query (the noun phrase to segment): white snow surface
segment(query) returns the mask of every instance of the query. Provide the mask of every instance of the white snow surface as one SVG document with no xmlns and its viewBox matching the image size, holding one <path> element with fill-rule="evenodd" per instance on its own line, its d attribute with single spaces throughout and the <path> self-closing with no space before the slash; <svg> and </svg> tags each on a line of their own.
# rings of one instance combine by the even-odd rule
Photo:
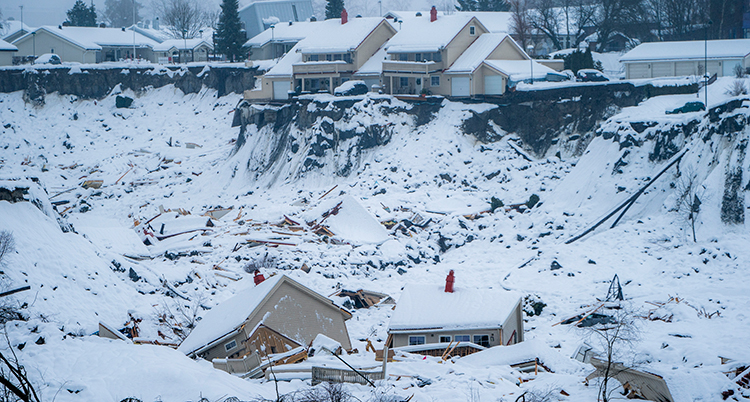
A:
<svg viewBox="0 0 750 402">
<path fill-rule="evenodd" d="M 363 17 L 361 18 L 351 18 L 344 24 L 341 23 L 341 19 L 331 19 L 319 22 L 314 31 L 302 41 L 298 43 L 300 52 L 307 54 L 342 53 L 348 52 L 356 49 L 377 26 L 386 20 L 378 17 Z"/>
<path fill-rule="evenodd" d="M 119 401 L 130 395 L 148 401 L 275 397 L 274 382 L 244 381 L 212 369 L 207 362 L 193 362 L 169 348 L 129 344 L 92 337 L 101 320 L 119 331 L 131 316 L 140 318 L 141 337 L 156 339 L 160 330 L 174 343 L 180 340 L 157 316 L 165 306 L 172 308 L 192 304 L 180 297 L 171 297 L 162 283 L 210 308 L 252 286 L 252 275 L 242 269 L 247 262 L 268 256 L 276 262 L 266 272 L 284 274 L 326 296 L 340 289 L 366 289 L 401 297 L 405 285 L 430 284 L 439 293 L 448 270 L 455 269 L 457 291 L 507 288 L 522 295 L 534 295 L 548 305 L 539 316 L 525 317 L 525 341 L 517 349 L 490 349 L 470 357 L 443 360 L 406 355 L 387 365 L 391 392 L 415 402 L 436 400 L 514 400 L 526 390 L 565 389 L 568 400 L 596 400 L 596 386 L 583 386 L 583 379 L 593 367 L 566 360 L 582 342 L 592 340 L 570 325 L 552 325 L 584 311 L 604 297 L 614 274 L 618 274 L 628 303 L 644 317 L 655 305 L 677 295 L 701 311 L 721 315 L 695 315 L 684 306 L 659 309 L 674 315 L 672 322 L 638 319 L 640 336 L 627 357 L 639 369 L 663 375 L 677 401 L 720 401 L 720 393 L 732 387 L 718 356 L 734 359 L 734 364 L 748 363 L 746 261 L 750 261 L 748 223 L 727 225 L 720 218 L 727 168 L 740 165 L 746 173 L 750 159 L 738 162 L 736 145 L 749 134 L 746 126 L 730 137 L 716 134 L 704 141 L 710 125 L 701 112 L 665 115 L 665 112 L 695 100 L 696 94 L 660 96 L 620 110 L 598 126 L 645 144 L 623 148 L 613 139 L 595 136 L 579 150 L 573 141 L 562 140 L 544 155 L 525 160 L 508 143 L 512 132 L 495 143 L 481 143 L 460 131 L 463 120 L 495 106 L 446 102 L 430 123 L 416 127 L 414 116 L 399 112 L 384 115 L 374 101 L 378 97 L 357 98 L 339 121 L 321 120 L 313 123 L 313 134 L 294 128 L 289 135 L 301 144 L 298 153 L 279 165 L 267 165 L 275 139 L 268 128 L 247 127 L 247 145 L 233 153 L 238 128 L 230 128 L 231 112 L 242 97 L 234 94 L 219 98 L 212 89 L 186 95 L 171 86 L 138 93 L 131 109 L 115 109 L 114 95 L 97 101 L 47 93 L 45 106 L 25 104 L 22 93 L 0 94 L 0 178 L 37 177 L 52 201 L 69 201 L 57 207 L 80 232 L 63 233 L 52 212 L 52 217 L 29 202 L 0 202 L 0 230 L 11 231 L 15 237 L 16 251 L 4 256 L 2 286 L 8 289 L 28 285 L 32 288 L 3 300 L 18 307 L 28 320 L 6 324 L 11 345 L 40 389 L 44 401 Z M 415 213 L 432 220 L 424 230 L 389 232 L 385 243 L 326 244 L 320 236 L 273 226 L 286 215 L 295 220 L 325 203 L 350 195 L 376 221 L 411 219 Z M 132 260 L 111 244 L 117 233 L 133 227 L 134 219 L 145 222 L 165 208 L 182 208 L 199 217 L 208 209 L 235 207 L 207 233 L 146 246 L 155 259 Z M 337 175 L 336 162 L 343 156 L 328 149 L 323 168 L 304 170 L 309 135 L 317 135 L 324 121 L 346 131 L 367 124 L 391 125 L 392 139 L 385 145 L 362 151 L 348 176 Z M 587 228 L 653 177 L 665 161 L 651 161 L 652 137 L 658 129 L 678 133 L 672 140 L 679 147 L 690 146 L 680 165 L 681 177 L 674 167 L 638 198 L 621 222 L 612 229 L 608 223 L 571 245 L 564 242 Z M 381 349 L 387 336 L 387 323 L 395 313 L 389 305 L 354 311 L 352 319 L 346 321 L 353 347 L 361 352 L 343 358 L 361 367 L 379 367 L 371 352 L 364 352 L 367 338 Z M 696 224 L 697 243 L 676 205 L 676 187 L 685 176 L 695 176 L 706 194 Z M 516 383 L 520 375 L 505 364 L 503 351 L 520 357 L 536 354 L 557 372 L 540 374 L 532 382 Z M 491 196 L 509 205 L 525 202 L 531 194 L 539 195 L 542 205 L 525 212 L 501 209 L 471 218 L 465 217 L 488 209 Z M 725 93 L 735 79 L 721 78 L 708 88 L 709 107 L 734 99 Z M 280 392 L 288 393 L 309 387 L 305 379 L 279 383 Z M 242 244 L 253 237 L 293 244 L 250 247 Z M 371 390 L 357 385 L 344 386 L 362 401 L 371 398 Z M 186 255 L 174 260 L 163 256 L 171 245 L 183 247 Z M 80 188 L 80 183 L 88 179 L 103 179 L 104 186 L 98 190 Z M 696 138 L 686 138 L 681 123 L 703 129 Z M 110 236 L 84 235 L 91 228 L 116 228 Z M 332 110 L 333 97 L 318 97 L 318 106 Z M 747 107 L 734 110 L 727 117 L 748 118 Z M 638 134 L 630 123 L 648 122 L 648 128 Z M 621 158 L 629 164 L 614 172 L 614 164 Z M 433 382 L 418 387 L 416 374 Z M 397 100 L 387 101 L 406 110 L 410 106 Z M 183 146 L 190 141 L 203 146 L 192 150 Z M 317 200 L 335 185 L 339 186 L 319 202 Z M 311 268 L 308 274 L 298 268 L 304 264 Z M 553 260 L 563 268 L 550 270 Z"/>
<path fill-rule="evenodd" d="M 436 328 L 448 330 L 453 329 L 483 329 L 500 327 L 506 321 L 513 309 L 520 301 L 521 295 L 515 292 L 511 292 L 501 289 L 477 289 L 455 286 L 453 293 L 444 292 L 445 283 L 441 285 L 418 284 L 410 284 L 405 287 L 397 304 L 388 326 L 390 330 L 400 331 Z"/>
<path fill-rule="evenodd" d="M 696 41 L 654 42 L 643 43 L 634 48 L 620 58 L 621 62 L 667 60 L 689 60 L 702 59 L 707 56 L 709 59 L 740 58 L 744 58 L 750 55 L 750 39 L 728 39 L 722 40 Z"/>
<path fill-rule="evenodd" d="M 16 46 L 9 43 L 1 39 L 0 40 L 0 51 L 16 51 L 18 50 Z"/>
</svg>

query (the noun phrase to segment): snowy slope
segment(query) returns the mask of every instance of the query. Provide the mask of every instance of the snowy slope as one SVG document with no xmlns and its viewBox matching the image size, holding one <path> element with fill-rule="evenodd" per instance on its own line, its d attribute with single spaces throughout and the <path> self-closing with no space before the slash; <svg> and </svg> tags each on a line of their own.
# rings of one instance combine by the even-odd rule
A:
<svg viewBox="0 0 750 402">
<path fill-rule="evenodd" d="M 69 201 L 59 206 L 79 233 L 63 233 L 57 223 L 30 204 L 0 202 L 0 230 L 13 230 L 19 252 L 7 258 L 5 272 L 10 285 L 32 284 L 32 291 L 15 296 L 18 303 L 29 301 L 29 320 L 11 332 L 11 345 L 28 344 L 20 356 L 28 366 L 47 367 L 45 400 L 52 400 L 58 386 L 68 380 L 88 387 L 77 394 L 64 392 L 70 400 L 121 400 L 126 391 L 111 382 L 91 384 L 98 365 L 50 364 L 67 356 L 107 353 L 135 372 L 175 375 L 185 363 L 168 350 L 151 369 L 145 347 L 89 338 L 101 319 L 119 330 L 129 320 L 128 312 L 139 318 L 142 336 L 155 339 L 159 330 L 176 342 L 180 338 L 155 317 L 164 306 L 193 305 L 199 315 L 249 285 L 245 264 L 265 256 L 287 275 L 326 296 L 338 288 L 382 291 L 398 299 L 405 283 L 442 285 L 449 268 L 456 271 L 456 285 L 462 289 L 498 287 L 536 296 L 547 304 L 541 315 L 527 318 L 525 338 L 562 369 L 517 387 L 518 372 L 480 357 L 442 364 L 435 359 L 410 358 L 389 366 L 389 372 L 430 378 L 433 384 L 420 389 L 409 376 L 393 382 L 396 393 L 416 401 L 469 399 L 473 392 L 485 400 L 514 399 L 527 389 L 564 388 L 571 400 L 594 399 L 595 387 L 584 387 L 581 380 L 592 368 L 567 360 L 586 336 L 559 322 L 603 298 L 614 274 L 618 274 L 628 303 L 645 315 L 657 303 L 676 295 L 712 317 L 681 305 L 672 322 L 641 320 L 641 337 L 630 357 L 644 369 L 664 375 L 676 400 L 713 400 L 730 385 L 718 355 L 749 362 L 746 307 L 750 301 L 744 283 L 748 235 L 746 224 L 726 224 L 721 215 L 728 171 L 747 172 L 750 159 L 739 157 L 748 135 L 746 128 L 723 135 L 717 128 L 746 117 L 748 108 L 738 108 L 709 124 L 700 113 L 669 115 L 663 113 L 694 99 L 695 95 L 663 96 L 626 109 L 604 122 L 581 158 L 526 160 L 507 143 L 512 134 L 487 145 L 459 132 L 462 120 L 492 105 L 445 103 L 433 119 L 420 127 L 399 101 L 392 101 L 387 115 L 374 99 L 355 100 L 338 121 L 327 117 L 285 128 L 281 137 L 271 126 L 248 126 L 246 145 L 233 152 L 238 130 L 229 127 L 238 96 L 217 98 L 211 90 L 188 96 L 170 87 L 139 93 L 132 109 L 115 109 L 113 96 L 95 102 L 51 95 L 40 110 L 24 104 L 20 93 L 1 94 L 0 177 L 40 177 L 50 196 L 71 189 L 51 201 Z M 694 243 L 683 215 L 675 208 L 679 178 L 674 167 L 644 193 L 613 230 L 609 222 L 579 241 L 565 244 L 634 193 L 669 161 L 670 153 L 688 149 L 679 165 L 684 177 L 691 169 L 705 196 L 696 227 L 698 242 Z M 163 377 L 153 376 L 141 395 L 146 400 L 198 400 L 197 378 L 202 377 L 210 400 L 237 394 L 242 399 L 273 395 L 273 383 L 239 383 L 228 376 L 208 374 L 203 366 L 180 378 L 184 393 L 161 387 Z M 219 207 L 233 209 L 207 229 L 176 236 L 144 246 L 154 258 L 138 261 L 122 256 L 142 247 L 121 234 L 156 217 L 161 207 L 172 210 L 153 220 L 152 229 L 191 228 L 204 212 Z M 385 338 L 391 308 L 358 309 L 347 323 L 353 346 L 363 351 L 367 337 L 380 349 Z M 333 242 L 311 231 L 306 224 L 344 199 L 363 208 L 332 217 L 331 230 L 365 241 Z M 366 133 L 373 126 L 388 126 L 387 139 L 372 147 L 355 147 L 357 139 L 335 137 L 340 132 Z M 430 223 L 423 228 L 368 230 L 374 222 L 413 220 L 416 213 Z M 488 213 L 492 196 L 508 205 L 525 203 L 535 193 L 542 204 L 524 213 L 507 207 Z M 711 107 L 731 99 L 723 93 L 730 81 L 720 80 L 708 91 Z M 286 215 L 305 229 L 294 233 L 275 225 Z M 104 186 L 97 191 L 80 189 L 80 182 L 92 179 L 103 180 Z M 303 381 L 282 384 L 283 392 L 306 387 Z M 348 389 L 364 400 L 370 391 L 353 385 Z M 310 107 L 335 108 L 324 96 Z M 322 138 L 338 146 L 317 151 Z M 128 274 L 131 267 L 141 279 L 133 283 Z M 673 150 L 650 158 L 656 148 Z M 40 335 L 48 341 L 43 345 L 33 344 Z M 127 270 L 113 270 L 112 259 Z M 273 248 L 258 241 L 284 243 Z M 365 352 L 351 359 L 372 359 Z M 95 235 L 104 227 L 108 236 Z M 298 269 L 306 263 L 311 273 Z"/>
</svg>

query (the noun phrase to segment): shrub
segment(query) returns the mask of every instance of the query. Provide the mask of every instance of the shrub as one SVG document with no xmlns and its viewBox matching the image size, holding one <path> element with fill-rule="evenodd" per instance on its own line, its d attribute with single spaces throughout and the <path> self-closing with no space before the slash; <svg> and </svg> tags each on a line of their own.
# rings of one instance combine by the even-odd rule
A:
<svg viewBox="0 0 750 402">
<path fill-rule="evenodd" d="M 727 89 L 726 94 L 731 96 L 748 95 L 748 90 L 743 79 L 736 79 Z"/>
</svg>

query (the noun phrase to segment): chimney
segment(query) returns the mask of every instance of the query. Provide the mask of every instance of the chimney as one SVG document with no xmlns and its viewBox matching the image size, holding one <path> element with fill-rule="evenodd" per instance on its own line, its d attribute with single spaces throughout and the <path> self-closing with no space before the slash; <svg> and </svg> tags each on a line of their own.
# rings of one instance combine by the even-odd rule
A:
<svg viewBox="0 0 750 402">
<path fill-rule="evenodd" d="M 261 273 L 259 270 L 255 270 L 254 275 L 254 282 L 256 286 L 263 282 L 265 279 L 265 278 Z"/>
<path fill-rule="evenodd" d="M 160 28 L 159 19 L 159 17 L 156 17 L 153 22 L 152 25 L 152 29 L 157 30 L 161 29 Z"/>
<path fill-rule="evenodd" d="M 348 21 L 348 14 L 345 8 L 343 8 L 341 14 L 341 24 L 346 24 Z"/>
<path fill-rule="evenodd" d="M 433 22 L 437 20 L 437 11 L 435 6 L 432 6 L 431 10 L 430 11 L 430 22 Z"/>
<path fill-rule="evenodd" d="M 449 273 L 446 278 L 445 292 L 448 293 L 453 293 L 454 291 L 453 286 L 455 279 L 453 270 L 450 270 Z"/>
</svg>

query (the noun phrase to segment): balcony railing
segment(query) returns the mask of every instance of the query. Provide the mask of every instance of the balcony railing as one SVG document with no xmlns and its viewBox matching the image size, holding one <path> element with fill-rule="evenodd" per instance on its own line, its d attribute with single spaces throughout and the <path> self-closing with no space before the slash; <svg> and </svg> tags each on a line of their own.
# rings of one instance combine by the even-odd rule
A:
<svg viewBox="0 0 750 402">
<path fill-rule="evenodd" d="M 387 60 L 383 62 L 383 74 L 416 74 L 423 75 L 433 73 L 442 70 L 442 62 L 435 62 L 431 61 L 423 62 L 405 61 Z"/>
<path fill-rule="evenodd" d="M 354 72 L 354 65 L 341 60 L 339 61 L 326 61 L 308 62 L 298 63 L 293 65 L 293 72 L 295 75 L 300 74 L 336 74 L 344 72 Z"/>
</svg>

